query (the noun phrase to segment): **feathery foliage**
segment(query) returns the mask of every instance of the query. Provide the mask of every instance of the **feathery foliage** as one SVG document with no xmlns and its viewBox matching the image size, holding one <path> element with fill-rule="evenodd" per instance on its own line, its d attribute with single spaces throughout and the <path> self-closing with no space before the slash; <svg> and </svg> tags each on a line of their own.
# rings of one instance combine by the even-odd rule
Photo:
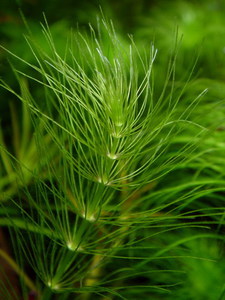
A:
<svg viewBox="0 0 225 300">
<path fill-rule="evenodd" d="M 190 73 L 186 79 L 177 77 L 176 70 L 179 42 L 177 36 L 162 76 L 158 71 L 159 63 L 157 50 L 152 42 L 143 54 L 130 36 L 126 39 L 119 37 L 112 24 L 104 19 L 98 21 L 98 32 L 91 27 L 86 34 L 73 30 L 65 41 L 64 51 L 58 50 L 47 22 L 41 28 L 49 49 L 45 51 L 32 35 L 26 38 L 28 46 L 33 56 L 32 63 L 6 49 L 11 57 L 26 65 L 26 72 L 12 67 L 20 88 L 19 93 L 3 80 L 0 85 L 21 102 L 22 109 L 20 134 L 17 125 L 17 112 L 12 105 L 12 147 L 6 145 L 3 129 L 0 133 L 0 181 L 2 210 L 0 224 L 9 231 L 14 252 L 10 257 L 3 249 L 0 254 L 12 267 L 20 281 L 20 291 L 10 295 L 6 280 L 2 280 L 1 290 L 7 299 L 28 299 L 35 295 L 37 299 L 135 299 L 139 298 L 166 299 L 207 299 L 209 285 L 212 299 L 222 299 L 224 292 L 222 277 L 225 268 L 218 261 L 225 261 L 219 250 L 224 241 L 219 233 L 224 223 L 222 194 L 224 190 L 223 159 L 221 155 L 224 131 L 217 130 L 220 118 L 214 123 L 206 121 L 204 112 L 211 111 L 213 103 L 200 103 L 208 90 L 194 91 Z M 218 205 L 206 207 L 204 201 L 217 200 Z M 41 94 L 33 93 L 31 87 L 41 90 Z M 216 267 L 215 279 L 211 274 Z M 198 280 L 193 280 L 198 272 Z"/>
</svg>

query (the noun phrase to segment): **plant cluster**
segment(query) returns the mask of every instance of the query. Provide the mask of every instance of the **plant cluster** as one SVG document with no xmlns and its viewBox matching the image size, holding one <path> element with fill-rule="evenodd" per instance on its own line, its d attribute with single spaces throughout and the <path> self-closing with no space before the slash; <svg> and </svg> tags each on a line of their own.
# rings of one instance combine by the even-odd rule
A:
<svg viewBox="0 0 225 300">
<path fill-rule="evenodd" d="M 224 227 L 224 135 L 223 71 L 205 76 L 207 68 L 211 69 L 212 60 L 207 64 L 209 50 L 216 51 L 214 46 L 203 51 L 192 65 L 186 62 L 200 38 L 184 30 L 192 28 L 186 24 L 178 26 L 184 31 L 183 42 L 180 33 L 180 29 L 174 31 L 173 38 L 166 31 L 167 25 L 153 37 L 152 32 L 148 31 L 149 43 L 143 48 L 140 42 L 147 33 L 139 26 L 135 34 L 137 41 L 131 36 L 125 37 L 117 33 L 112 22 L 100 16 L 95 29 L 90 25 L 88 30 L 71 30 L 62 43 L 62 37 L 58 38 L 45 19 L 41 35 L 30 32 L 25 41 L 30 52 L 27 57 L 2 47 L 9 57 L 12 72 L 18 82 L 12 85 L 3 77 L 0 84 L 9 104 L 9 120 L 2 119 L 0 130 L 0 245 L 0 293 L 4 299 L 68 300 L 73 299 L 89 300 L 146 299 L 222 300 L 225 296 L 225 288 L 223 278 L 225 264 L 223 231 Z M 179 1 L 178 12 L 188 13 L 180 22 L 196 22 L 205 15 L 200 11 L 190 12 L 194 5 Z M 215 12 L 214 17 L 223 33 L 222 21 Z M 202 64 L 205 68 L 200 75 L 195 73 Z M 157 14 L 149 20 L 157 22 Z M 209 31 L 215 29 L 209 25 Z"/>
</svg>

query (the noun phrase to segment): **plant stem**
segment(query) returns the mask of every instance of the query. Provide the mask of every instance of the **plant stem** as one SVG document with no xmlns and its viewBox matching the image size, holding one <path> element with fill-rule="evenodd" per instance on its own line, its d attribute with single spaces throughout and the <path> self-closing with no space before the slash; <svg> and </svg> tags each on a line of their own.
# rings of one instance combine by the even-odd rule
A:
<svg viewBox="0 0 225 300">
<path fill-rule="evenodd" d="M 99 276 L 101 275 L 101 271 L 102 269 L 100 265 L 101 262 L 103 258 L 103 256 L 99 254 L 98 255 L 94 255 L 90 268 L 90 271 L 88 272 L 88 276 L 85 281 L 85 286 L 90 287 L 94 286 L 98 280 Z M 87 300 L 91 299 L 91 293 L 84 293 L 82 297 L 82 300 Z"/>
<path fill-rule="evenodd" d="M 34 292 L 38 293 L 37 289 L 35 285 L 31 280 L 20 268 L 15 262 L 6 252 L 1 249 L 0 250 L 0 255 L 12 268 L 23 280 L 27 286 L 28 287 L 29 287 L 31 291 L 36 291 Z"/>
</svg>

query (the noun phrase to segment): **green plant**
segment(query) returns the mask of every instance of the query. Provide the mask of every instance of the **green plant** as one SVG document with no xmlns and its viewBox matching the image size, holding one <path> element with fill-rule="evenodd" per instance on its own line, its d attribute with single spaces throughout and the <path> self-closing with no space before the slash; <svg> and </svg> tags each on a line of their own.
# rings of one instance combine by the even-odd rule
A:
<svg viewBox="0 0 225 300">
<path fill-rule="evenodd" d="M 21 283 L 20 291 L 10 295 L 6 287 L 6 281 L 2 280 L 1 291 L 8 299 L 28 299 L 30 291 L 35 292 L 37 299 L 138 299 L 139 295 L 159 300 L 162 295 L 170 299 L 172 294 L 180 296 L 196 270 L 202 269 L 200 259 L 205 259 L 204 265 L 207 270 L 213 269 L 213 263 L 207 264 L 207 258 L 218 258 L 219 246 L 217 242 L 224 240 L 209 225 L 216 226 L 219 231 L 223 223 L 223 211 L 221 207 L 207 209 L 192 204 L 223 190 L 224 178 L 207 179 L 199 174 L 199 160 L 208 161 L 201 143 L 216 137 L 205 126 L 205 117 L 200 123 L 201 109 L 200 101 L 206 90 L 194 97 L 188 81 L 176 80 L 176 45 L 169 61 L 166 73 L 162 77 L 154 73 L 154 66 L 157 61 L 157 51 L 152 43 L 143 57 L 132 39 L 124 40 L 118 37 L 112 24 L 104 19 L 98 23 L 100 29 L 97 33 L 92 27 L 86 35 L 73 31 L 65 44 L 64 54 L 59 54 L 47 23 L 42 28 L 50 50 L 46 52 L 31 37 L 26 40 L 37 63 L 31 63 L 9 51 L 10 55 L 29 67 L 25 73 L 14 68 L 22 93 L 17 92 L 2 80 L 1 86 L 21 101 L 26 115 L 32 124 L 35 139 L 29 142 L 26 137 L 27 149 L 34 148 L 35 159 L 25 163 L 16 153 L 22 153 L 23 143 L 19 145 L 14 157 L 1 141 L 1 163 L 6 168 L 0 176 L 9 176 L 13 173 L 7 166 L 13 166 L 16 177 L 12 184 L 17 186 L 16 192 L 2 202 L 3 212 L 0 223 L 3 227 L 8 226 L 14 251 L 12 257 L 2 250 L 0 254 L 20 277 Z M 216 250 L 208 253 L 202 258 L 195 250 L 195 239 L 201 239 L 203 246 L 212 238 Z M 27 81 L 32 81 L 40 87 L 42 97 L 38 98 L 29 91 Z M 196 263 L 189 271 L 187 261 L 191 258 Z M 224 268 L 218 267 L 218 279 Z M 216 294 L 223 293 L 221 285 Z M 195 292 L 201 294 L 196 283 Z M 23 134 L 28 129 L 24 125 Z M 158 86 L 162 87 L 160 94 Z"/>
<path fill-rule="evenodd" d="M 197 69 L 201 77 L 206 77 L 214 80 L 217 79 L 223 80 L 224 76 L 224 44 L 223 39 L 225 32 L 225 25 L 223 16 L 225 8 L 224 3 L 216 1 L 199 1 L 197 4 L 196 1 L 189 1 L 177 0 L 169 5 L 167 1 L 163 1 L 151 9 L 148 10 L 148 12 L 145 16 L 141 15 L 139 21 L 139 26 L 136 27 L 135 33 L 138 39 L 143 43 L 149 38 L 155 38 L 156 45 L 159 49 L 159 52 L 167 53 L 167 49 L 173 47 L 173 33 L 177 25 L 178 28 L 178 33 L 182 41 L 180 51 L 184 54 L 179 57 L 177 72 L 181 75 L 189 68 L 190 63 L 193 59 L 193 54 L 196 50 L 200 52 Z M 161 55 L 161 60 L 167 55 Z M 208 17 L 210 14 L 210 22 L 208 22 Z"/>
</svg>

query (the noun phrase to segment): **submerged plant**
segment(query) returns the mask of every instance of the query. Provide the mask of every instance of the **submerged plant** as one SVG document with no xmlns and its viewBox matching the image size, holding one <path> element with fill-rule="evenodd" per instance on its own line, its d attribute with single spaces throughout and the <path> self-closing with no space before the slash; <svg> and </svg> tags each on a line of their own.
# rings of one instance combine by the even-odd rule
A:
<svg viewBox="0 0 225 300">
<path fill-rule="evenodd" d="M 47 24 L 41 28 L 51 51 L 45 52 L 31 37 L 26 40 L 36 61 L 36 65 L 8 51 L 8 53 L 28 66 L 31 71 L 24 72 L 14 69 L 21 86 L 25 79 L 38 86 L 41 92 L 41 98 L 37 98 L 29 91 L 29 97 L 15 91 L 3 80 L 1 86 L 20 99 L 32 122 L 35 134 L 36 167 L 31 161 L 24 174 L 23 163 L 7 155 L 13 165 L 21 164 L 15 183 L 20 187 L 3 205 L 4 213 L 0 220 L 1 226 L 8 226 L 14 251 L 13 258 L 3 255 L 21 279 L 20 294 L 27 300 L 31 291 L 38 299 L 103 299 L 137 299 L 139 294 L 157 297 L 169 294 L 180 281 L 179 274 L 185 272 L 186 254 L 178 248 L 190 241 L 188 257 L 196 255 L 191 250 L 194 237 L 219 240 L 218 235 L 207 232 L 210 219 L 202 223 L 201 217 L 218 216 L 212 223 L 217 225 L 223 217 L 223 211 L 218 208 L 212 213 L 200 208 L 190 208 L 189 204 L 206 194 L 214 193 L 215 187 L 207 187 L 208 183 L 195 178 L 197 171 L 193 166 L 193 174 L 189 174 L 189 181 L 186 185 L 179 181 L 180 174 L 185 174 L 189 163 L 195 161 L 204 151 L 196 152 L 208 131 L 197 119 L 200 114 L 193 114 L 206 90 L 191 99 L 187 96 L 189 83 L 178 81 L 176 77 L 176 46 L 169 62 L 166 74 L 162 77 L 155 76 L 154 65 L 157 61 L 157 51 L 152 43 L 143 57 L 132 39 L 122 41 L 117 35 L 112 24 L 103 20 L 98 23 L 100 29 L 97 33 L 91 26 L 89 34 L 72 33 L 66 42 L 64 56 L 59 54 Z M 175 232 L 182 233 L 178 240 L 174 241 Z M 1 142 L 2 153 L 8 153 Z M 158 94 L 157 83 L 163 88 Z M 2 284 L 2 290 L 7 296 L 7 291 Z M 44 174 L 38 171 L 43 166 Z M 5 156 L 1 155 L 3 165 Z M 192 257 L 196 260 L 201 257 Z"/>
</svg>

